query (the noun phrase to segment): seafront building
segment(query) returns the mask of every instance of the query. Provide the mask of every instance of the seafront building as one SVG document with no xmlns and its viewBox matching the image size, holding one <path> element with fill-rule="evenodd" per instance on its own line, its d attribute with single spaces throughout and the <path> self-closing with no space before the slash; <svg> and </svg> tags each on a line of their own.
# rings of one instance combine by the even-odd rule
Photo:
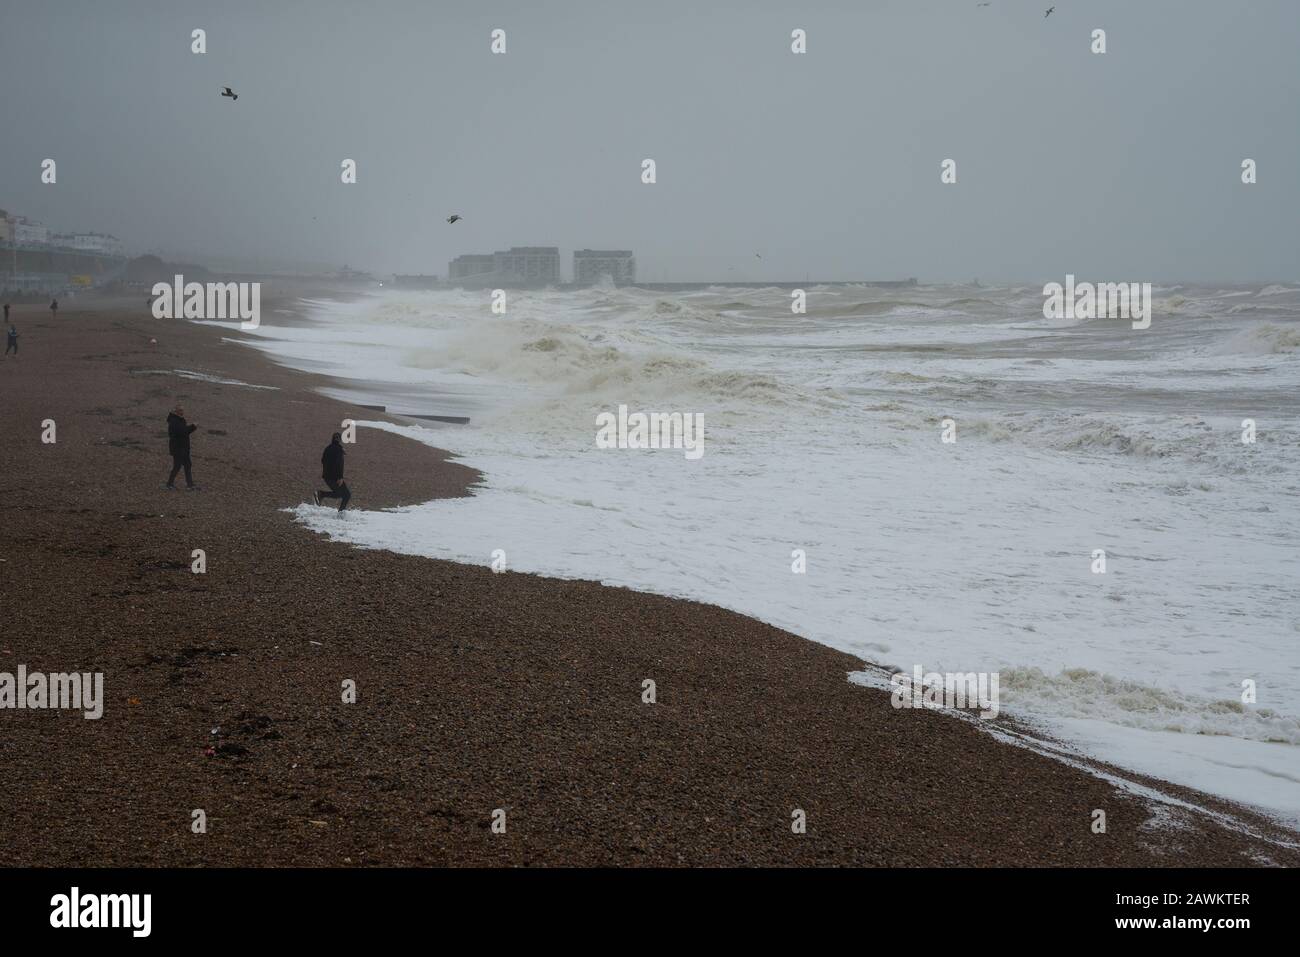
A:
<svg viewBox="0 0 1300 957">
<path fill-rule="evenodd" d="M 79 250 L 99 253 L 110 256 L 121 256 L 123 252 L 123 242 L 112 235 L 91 232 L 72 234 L 72 248 Z"/>
<path fill-rule="evenodd" d="M 489 282 L 494 273 L 495 261 L 493 254 L 470 254 L 459 256 L 448 264 L 448 279 L 452 281 L 463 280 Z"/>
<path fill-rule="evenodd" d="M 440 288 L 439 277 L 435 275 L 415 274 L 395 274 L 393 278 L 393 284 L 396 288 L 409 289 L 423 289 L 428 290 Z"/>
<path fill-rule="evenodd" d="M 122 241 L 113 236 L 96 232 L 52 233 L 47 225 L 0 209 L 0 291 L 19 294 L 58 293 L 65 290 L 95 286 L 116 280 L 124 269 L 125 261 Z"/>
<path fill-rule="evenodd" d="M 20 216 L 14 223 L 14 242 L 21 245 L 49 245 L 50 236 L 48 228 L 44 225 Z"/>
<path fill-rule="evenodd" d="M 558 247 L 530 246 L 526 247 L 512 247 L 506 251 L 498 251 L 493 254 L 495 272 L 507 283 L 531 284 L 540 283 L 557 283 L 561 281 L 560 270 L 560 256 Z"/>
<path fill-rule="evenodd" d="M 0 208 L 0 242 L 32 247 L 48 247 L 59 250 L 75 250 L 81 252 L 113 257 L 123 256 L 123 242 L 112 235 L 94 232 L 52 233 L 47 226 L 24 216 L 12 214 Z"/>
<path fill-rule="evenodd" d="M 448 264 L 447 279 L 450 284 L 474 286 L 507 286 L 553 285 L 562 283 L 559 246 L 516 246 L 488 254 L 469 254 L 458 256 Z M 635 259 L 631 250 L 599 250 L 583 249 L 574 252 L 574 283 L 595 283 L 607 276 L 620 283 L 635 283 Z"/>
<path fill-rule="evenodd" d="M 606 277 L 617 283 L 636 283 L 636 270 L 635 259 L 631 250 L 602 250 L 585 249 L 573 251 L 573 282 L 577 284 L 590 284 L 599 282 Z"/>
<path fill-rule="evenodd" d="M 472 285 L 489 285 L 510 286 L 555 284 L 561 281 L 559 248 L 552 246 L 524 246 L 487 254 L 461 255 L 448 264 L 448 280 L 453 283 Z"/>
</svg>

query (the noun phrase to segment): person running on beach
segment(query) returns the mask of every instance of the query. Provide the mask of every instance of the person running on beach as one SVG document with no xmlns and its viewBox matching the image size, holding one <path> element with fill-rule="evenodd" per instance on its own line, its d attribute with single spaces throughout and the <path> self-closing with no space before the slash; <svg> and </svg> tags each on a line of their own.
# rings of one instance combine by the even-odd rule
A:
<svg viewBox="0 0 1300 957">
<path fill-rule="evenodd" d="M 16 356 L 18 352 L 18 334 L 15 327 L 10 325 L 7 331 L 7 343 L 5 353 L 6 357 L 11 350 Z M 8 307 L 6 305 L 6 312 Z"/>
<path fill-rule="evenodd" d="M 192 480 L 190 452 L 190 436 L 198 426 L 189 424 L 185 421 L 183 408 L 179 403 L 167 417 L 169 444 L 169 451 L 173 460 L 173 467 L 165 487 L 166 489 L 175 490 L 174 482 L 179 471 L 184 469 L 188 490 L 192 491 L 197 489 Z"/>
<path fill-rule="evenodd" d="M 323 469 L 322 476 L 330 491 L 315 491 L 315 504 L 320 505 L 325 498 L 340 498 L 339 513 L 346 509 L 351 496 L 350 490 L 343 479 L 345 451 L 342 446 L 340 433 L 333 434 L 331 443 L 324 450 L 321 459 Z"/>
</svg>

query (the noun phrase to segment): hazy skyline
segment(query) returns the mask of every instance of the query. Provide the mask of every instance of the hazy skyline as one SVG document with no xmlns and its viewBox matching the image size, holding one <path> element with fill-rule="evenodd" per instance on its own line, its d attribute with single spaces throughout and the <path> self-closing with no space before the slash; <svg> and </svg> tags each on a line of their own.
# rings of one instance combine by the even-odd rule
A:
<svg viewBox="0 0 1300 957">
<path fill-rule="evenodd" d="M 566 277 L 573 248 L 632 248 L 642 280 L 669 279 L 1058 279 L 1068 273 L 1090 278 L 1250 281 L 1298 278 L 1296 250 L 1300 5 L 1290 2 L 1059 2 L 1049 19 L 1044 1 L 848 3 L 545 3 L 291 2 L 5 2 L 0 31 L 0 74 L 8 89 L 0 155 L 0 207 L 52 227 L 115 233 L 132 252 L 152 250 L 177 258 L 309 263 L 445 275 L 448 259 L 517 245 L 559 245 Z M 1258 184 L 1242 185 L 1239 165 L 1247 156 L 1258 163 Z M 58 184 L 40 183 L 41 160 L 58 161 Z M 1089 52 L 1092 29 L 1106 29 L 1108 53 Z M 956 160 L 958 183 L 940 184 L 940 163 Z M 339 181 L 344 158 L 358 163 L 356 185 Z M 790 52 L 794 28 L 807 30 L 807 54 Z M 644 158 L 657 161 L 657 184 L 640 182 Z M 206 30 L 207 53 L 191 53 L 191 30 Z M 494 28 L 506 31 L 507 53 L 489 51 Z M 226 84 L 240 95 L 236 103 L 217 95 Z"/>
</svg>

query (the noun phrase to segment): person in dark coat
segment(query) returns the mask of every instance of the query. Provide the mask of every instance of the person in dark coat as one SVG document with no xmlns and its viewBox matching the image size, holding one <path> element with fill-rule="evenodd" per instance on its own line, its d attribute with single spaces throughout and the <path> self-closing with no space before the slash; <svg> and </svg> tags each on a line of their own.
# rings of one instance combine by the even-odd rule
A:
<svg viewBox="0 0 1300 957">
<path fill-rule="evenodd" d="M 16 356 L 18 352 L 18 334 L 15 327 L 10 325 L 7 331 L 7 343 L 5 353 L 6 357 L 11 350 Z"/>
<path fill-rule="evenodd" d="M 184 469 L 188 491 L 197 489 L 192 480 L 190 452 L 190 435 L 197 429 L 196 425 L 186 424 L 183 407 L 179 403 L 167 417 L 169 444 L 169 451 L 173 460 L 173 467 L 165 487 L 174 491 L 174 483 L 179 470 Z"/>
<path fill-rule="evenodd" d="M 352 493 L 343 479 L 345 451 L 342 446 L 340 433 L 333 434 L 331 443 L 325 449 L 321 458 L 323 479 L 329 487 L 329 491 L 315 491 L 315 502 L 319 506 L 324 498 L 341 498 L 338 511 L 342 512 L 346 508 Z"/>
<path fill-rule="evenodd" d="M 51 311 L 52 317 L 56 317 L 58 309 L 58 303 L 57 298 L 54 298 L 49 308 Z"/>
</svg>

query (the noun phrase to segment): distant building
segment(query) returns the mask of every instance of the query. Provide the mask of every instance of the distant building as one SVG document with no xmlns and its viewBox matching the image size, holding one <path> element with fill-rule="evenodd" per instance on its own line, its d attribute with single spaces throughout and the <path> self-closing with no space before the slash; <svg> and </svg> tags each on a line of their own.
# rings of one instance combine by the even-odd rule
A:
<svg viewBox="0 0 1300 957">
<path fill-rule="evenodd" d="M 398 288 L 413 289 L 434 289 L 438 287 L 438 277 L 434 275 L 409 275 L 395 274 L 393 278 L 393 285 Z"/>
<path fill-rule="evenodd" d="M 636 279 L 635 259 L 631 250 L 600 250 L 585 249 L 573 251 L 573 282 L 578 283 L 596 283 L 608 275 L 615 283 L 635 283 Z"/>
<path fill-rule="evenodd" d="M 36 245 L 47 245 L 49 240 L 49 232 L 48 227 L 36 222 L 28 220 L 24 217 L 19 217 L 14 225 L 14 242 L 19 244 Z"/>
<path fill-rule="evenodd" d="M 114 236 L 93 232 L 52 234 L 47 226 L 35 221 L 0 210 L 0 241 L 26 245 L 51 246 L 99 255 L 118 256 L 123 255 L 123 243 Z"/>
<path fill-rule="evenodd" d="M 500 280 L 509 283 L 558 283 L 560 279 L 560 257 L 558 247 L 512 247 L 507 251 L 498 251 L 493 254 L 494 270 Z"/>
<path fill-rule="evenodd" d="M 122 254 L 122 242 L 114 236 L 91 232 L 74 234 L 72 238 L 71 247 L 79 250 L 113 256 L 118 256 Z"/>
<path fill-rule="evenodd" d="M 495 257 L 491 254 L 481 255 L 471 254 L 459 256 L 448 264 L 448 280 L 478 279 L 487 280 L 491 279 L 495 269 Z"/>
<path fill-rule="evenodd" d="M 347 282 L 373 282 L 377 281 L 371 273 L 363 271 L 354 270 L 345 264 L 342 268 L 335 273 L 332 278 L 336 280 Z"/>
<path fill-rule="evenodd" d="M 485 254 L 461 255 L 448 264 L 448 281 L 484 286 L 496 283 L 504 286 L 555 283 L 561 282 L 559 247 L 512 247 L 508 250 Z"/>
</svg>

